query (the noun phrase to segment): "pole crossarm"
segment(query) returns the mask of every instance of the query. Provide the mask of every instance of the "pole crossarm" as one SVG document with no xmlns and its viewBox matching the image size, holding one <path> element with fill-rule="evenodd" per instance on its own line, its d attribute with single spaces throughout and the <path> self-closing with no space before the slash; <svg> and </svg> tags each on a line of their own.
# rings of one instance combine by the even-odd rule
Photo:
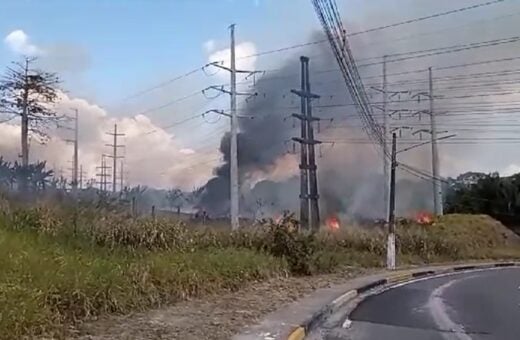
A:
<svg viewBox="0 0 520 340">
<path fill-rule="evenodd" d="M 322 144 L 322 142 L 317 140 L 303 139 L 304 138 L 294 137 L 292 138 L 290 138 L 294 141 L 302 144 L 313 145 Z"/>
<path fill-rule="evenodd" d="M 233 92 L 224 88 L 224 85 L 212 85 L 202 90 L 203 95 L 207 90 L 213 90 L 217 91 L 231 95 L 233 94 Z M 243 92 L 239 92 L 235 91 L 234 94 L 236 95 L 254 97 L 252 96 L 257 96 L 257 93 Z"/>
<path fill-rule="evenodd" d="M 322 119 L 318 117 L 310 117 L 295 113 L 291 114 L 291 116 L 300 120 L 309 121 L 319 121 Z"/>
<path fill-rule="evenodd" d="M 397 151 L 398 154 L 404 152 L 411 150 L 415 148 L 430 144 L 433 142 L 430 140 L 428 141 L 427 141 L 414 145 L 411 146 Z M 445 136 L 435 139 L 435 141 L 446 140 L 444 139 L 452 138 L 456 136 L 456 134 L 452 134 L 452 135 Z"/>
<path fill-rule="evenodd" d="M 216 61 L 218 62 L 213 62 L 208 64 L 208 66 L 212 66 L 231 72 L 233 71 L 231 68 L 223 66 L 221 61 Z M 244 70 L 240 70 L 236 69 L 238 70 L 234 70 L 235 73 L 249 74 L 248 75 L 247 77 L 254 75 L 252 74 L 266 73 L 263 71 L 256 71 Z"/>
<path fill-rule="evenodd" d="M 316 99 L 321 97 L 320 96 L 316 94 L 305 91 L 299 90 L 291 89 L 291 93 L 293 93 L 301 97 L 308 98 L 312 98 Z"/>
</svg>

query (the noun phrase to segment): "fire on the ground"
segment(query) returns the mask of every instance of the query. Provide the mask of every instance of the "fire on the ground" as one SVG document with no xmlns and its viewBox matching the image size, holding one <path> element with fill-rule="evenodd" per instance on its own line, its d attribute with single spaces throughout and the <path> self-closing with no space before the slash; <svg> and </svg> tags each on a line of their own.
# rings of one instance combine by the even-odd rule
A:
<svg viewBox="0 0 520 340">
<path fill-rule="evenodd" d="M 340 221 L 338 217 L 334 215 L 331 216 L 330 216 L 326 219 L 325 223 L 328 229 L 328 230 L 333 231 L 339 230 L 340 228 Z"/>
<path fill-rule="evenodd" d="M 415 221 L 419 224 L 424 225 L 428 225 L 433 223 L 433 215 L 429 212 L 425 211 L 421 211 L 416 214 Z"/>
</svg>

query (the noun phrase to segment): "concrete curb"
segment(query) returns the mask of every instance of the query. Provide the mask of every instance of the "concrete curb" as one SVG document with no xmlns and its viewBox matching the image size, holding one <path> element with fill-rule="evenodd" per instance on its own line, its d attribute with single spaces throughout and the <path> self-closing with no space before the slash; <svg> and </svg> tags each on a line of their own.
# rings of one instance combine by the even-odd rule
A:
<svg viewBox="0 0 520 340">
<path fill-rule="evenodd" d="M 493 263 L 456 266 L 435 270 L 410 270 L 410 272 L 396 275 L 391 275 L 385 278 L 374 281 L 348 291 L 335 299 L 330 303 L 321 308 L 308 319 L 303 322 L 292 331 L 288 337 L 288 340 L 302 340 L 318 324 L 328 316 L 339 310 L 347 303 L 351 301 L 360 295 L 375 288 L 390 284 L 402 283 L 413 279 L 447 273 L 479 269 L 485 269 L 503 267 L 509 267 L 520 266 L 520 262 L 497 262 Z"/>
</svg>

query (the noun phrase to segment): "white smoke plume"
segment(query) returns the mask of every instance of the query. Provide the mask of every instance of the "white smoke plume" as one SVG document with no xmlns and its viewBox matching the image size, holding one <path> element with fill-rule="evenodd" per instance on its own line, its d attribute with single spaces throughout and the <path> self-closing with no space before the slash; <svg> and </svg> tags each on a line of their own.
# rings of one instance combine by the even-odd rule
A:
<svg viewBox="0 0 520 340">
<path fill-rule="evenodd" d="M 104 109 L 83 99 L 70 97 L 61 92 L 56 107 L 57 112 L 72 116 L 72 108 L 79 110 L 79 163 L 82 164 L 87 178 L 95 178 L 96 168 L 100 163 L 102 154 L 111 154 L 112 149 L 104 144 L 112 144 L 113 140 L 106 132 L 113 132 L 114 124 L 118 124 L 118 132 L 124 133 L 125 137 L 120 137 L 119 143 L 126 147 L 118 152 L 124 156 L 124 166 L 128 171 L 127 182 L 134 185 L 140 184 L 155 187 L 178 187 L 186 190 L 190 190 L 204 183 L 211 175 L 212 165 L 219 161 L 209 163 L 203 161 L 216 158 L 217 154 L 199 153 L 186 147 L 172 134 L 156 125 L 147 117 L 143 115 L 118 118 L 110 117 Z M 72 154 L 72 145 L 65 140 L 73 138 L 73 132 L 68 129 L 54 129 L 49 132 L 51 139 L 46 145 L 41 145 L 32 139 L 30 147 L 30 155 L 31 161 L 46 159 L 48 166 L 70 178 Z M 0 143 L 0 152 L 7 160 L 15 161 L 19 152 L 20 134 L 19 123 L 14 120 L 8 123 L 0 124 L 0 132 L 3 137 Z M 74 126 L 70 122 L 62 125 Z"/>
</svg>

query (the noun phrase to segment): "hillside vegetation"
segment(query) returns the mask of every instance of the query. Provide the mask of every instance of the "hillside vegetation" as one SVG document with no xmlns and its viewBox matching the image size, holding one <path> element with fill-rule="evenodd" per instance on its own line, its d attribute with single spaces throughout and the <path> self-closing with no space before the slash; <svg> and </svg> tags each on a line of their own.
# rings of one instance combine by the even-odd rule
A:
<svg viewBox="0 0 520 340">
<path fill-rule="evenodd" d="M 311 234 L 298 231 L 298 223 L 289 215 L 278 224 L 270 221 L 237 232 L 194 229 L 181 223 L 166 220 L 140 219 L 136 220 L 114 213 L 100 213 L 90 209 L 82 209 L 76 214 L 62 210 L 43 207 L 13 209 L 4 201 L 0 222 L 0 317 L 1 339 L 12 339 L 46 334 L 57 338 L 65 336 L 71 325 L 104 314 L 137 311 L 174 303 L 183 299 L 239 289 L 257 281 L 289 275 L 311 275 L 342 270 L 348 266 L 365 267 L 381 267 L 385 261 L 385 233 L 381 230 L 344 227 L 342 231 Z M 491 258 L 520 258 L 517 238 L 499 223 L 486 216 L 453 215 L 444 217 L 427 226 L 404 222 L 398 227 L 399 262 L 404 264 Z"/>
<path fill-rule="evenodd" d="M 516 174 L 508 177 L 502 177 L 497 173 L 486 174 L 482 173 L 467 173 L 461 175 L 450 184 L 447 188 L 445 210 L 450 213 L 486 214 L 491 216 L 501 221 L 513 230 L 520 234 L 520 174 Z"/>
</svg>

